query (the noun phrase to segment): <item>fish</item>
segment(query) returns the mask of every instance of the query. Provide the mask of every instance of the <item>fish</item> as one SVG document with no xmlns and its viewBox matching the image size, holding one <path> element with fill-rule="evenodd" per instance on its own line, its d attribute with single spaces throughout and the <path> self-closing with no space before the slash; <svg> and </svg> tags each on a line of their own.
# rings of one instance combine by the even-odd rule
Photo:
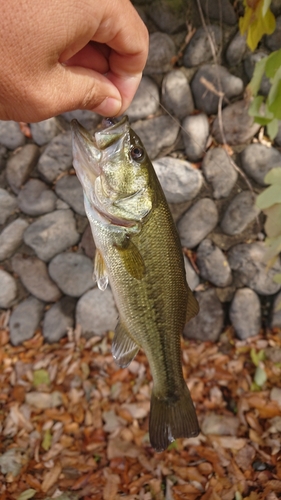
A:
<svg viewBox="0 0 281 500">
<path fill-rule="evenodd" d="M 153 380 L 149 421 L 150 444 L 158 452 L 165 450 L 176 438 L 197 436 L 200 430 L 194 405 L 182 372 L 180 339 L 186 322 L 198 313 L 198 303 L 187 284 L 181 243 L 166 199 L 152 164 L 140 139 L 130 126 L 128 116 L 119 120 L 108 118 L 103 120 L 102 128 L 92 135 L 74 119 L 71 123 L 73 156 L 73 165 L 83 189 L 85 210 L 89 220 L 96 247 L 94 274 L 98 286 L 102 291 L 110 284 L 119 315 L 112 343 L 112 355 L 118 366 L 127 368 L 138 352 L 142 348 L 147 357 Z"/>
</svg>

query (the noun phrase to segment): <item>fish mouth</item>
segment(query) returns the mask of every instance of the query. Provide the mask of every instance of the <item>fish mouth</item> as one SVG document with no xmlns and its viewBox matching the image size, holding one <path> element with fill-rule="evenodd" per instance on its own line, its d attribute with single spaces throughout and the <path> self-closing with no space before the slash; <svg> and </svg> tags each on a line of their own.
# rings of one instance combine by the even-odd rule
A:
<svg viewBox="0 0 281 500">
<path fill-rule="evenodd" d="M 86 174 L 93 180 L 100 175 L 100 163 L 102 154 L 97 145 L 94 137 L 76 120 L 72 120 L 71 123 L 72 141 L 73 161 L 73 165 L 77 173 L 78 177 L 83 177 L 83 173 Z"/>
</svg>

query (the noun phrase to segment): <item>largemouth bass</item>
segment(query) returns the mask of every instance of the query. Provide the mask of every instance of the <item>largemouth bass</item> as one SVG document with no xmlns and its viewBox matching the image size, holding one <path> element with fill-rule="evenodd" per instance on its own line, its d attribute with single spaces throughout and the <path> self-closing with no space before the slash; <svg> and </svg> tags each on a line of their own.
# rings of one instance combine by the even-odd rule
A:
<svg viewBox="0 0 281 500">
<path fill-rule="evenodd" d="M 85 208 L 96 245 L 95 275 L 99 289 L 104 290 L 109 282 L 119 311 L 119 318 L 112 344 L 112 353 L 117 365 L 127 367 L 141 348 L 146 352 L 153 379 L 149 428 L 151 445 L 158 451 L 162 451 L 178 437 L 189 437 L 198 435 L 199 427 L 193 403 L 182 373 L 180 339 L 186 321 L 198 313 L 198 305 L 186 281 L 183 256 L 180 241 L 165 197 L 152 165 L 139 138 L 130 127 L 127 117 L 116 123 L 110 119 L 103 120 L 104 128 L 91 136 L 76 120 L 72 121 L 73 151 L 73 164 L 83 188 Z"/>
</svg>

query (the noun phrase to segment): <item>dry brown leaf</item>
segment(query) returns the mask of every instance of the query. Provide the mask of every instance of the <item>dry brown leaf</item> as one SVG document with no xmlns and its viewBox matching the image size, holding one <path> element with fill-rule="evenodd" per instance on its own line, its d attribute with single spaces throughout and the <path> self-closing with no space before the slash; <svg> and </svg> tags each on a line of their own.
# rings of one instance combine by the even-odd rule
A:
<svg viewBox="0 0 281 500">
<path fill-rule="evenodd" d="M 56 483 L 62 470 L 61 465 L 58 461 L 51 470 L 49 470 L 45 475 L 44 479 L 42 483 L 42 491 L 45 493 Z"/>
</svg>

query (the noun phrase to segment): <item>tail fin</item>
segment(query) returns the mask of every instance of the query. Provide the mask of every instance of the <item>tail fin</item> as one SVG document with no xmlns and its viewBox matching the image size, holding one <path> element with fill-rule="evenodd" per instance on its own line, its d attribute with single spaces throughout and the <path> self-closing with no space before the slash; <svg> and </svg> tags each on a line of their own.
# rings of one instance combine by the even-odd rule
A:
<svg viewBox="0 0 281 500">
<path fill-rule="evenodd" d="M 181 394 L 178 400 L 174 400 L 170 402 L 168 398 L 164 399 L 161 399 L 155 396 L 152 391 L 149 428 L 151 446 L 158 452 L 165 450 L 176 438 L 183 437 L 194 437 L 198 435 L 200 430 L 194 406 L 187 386 L 184 386 Z"/>
</svg>

